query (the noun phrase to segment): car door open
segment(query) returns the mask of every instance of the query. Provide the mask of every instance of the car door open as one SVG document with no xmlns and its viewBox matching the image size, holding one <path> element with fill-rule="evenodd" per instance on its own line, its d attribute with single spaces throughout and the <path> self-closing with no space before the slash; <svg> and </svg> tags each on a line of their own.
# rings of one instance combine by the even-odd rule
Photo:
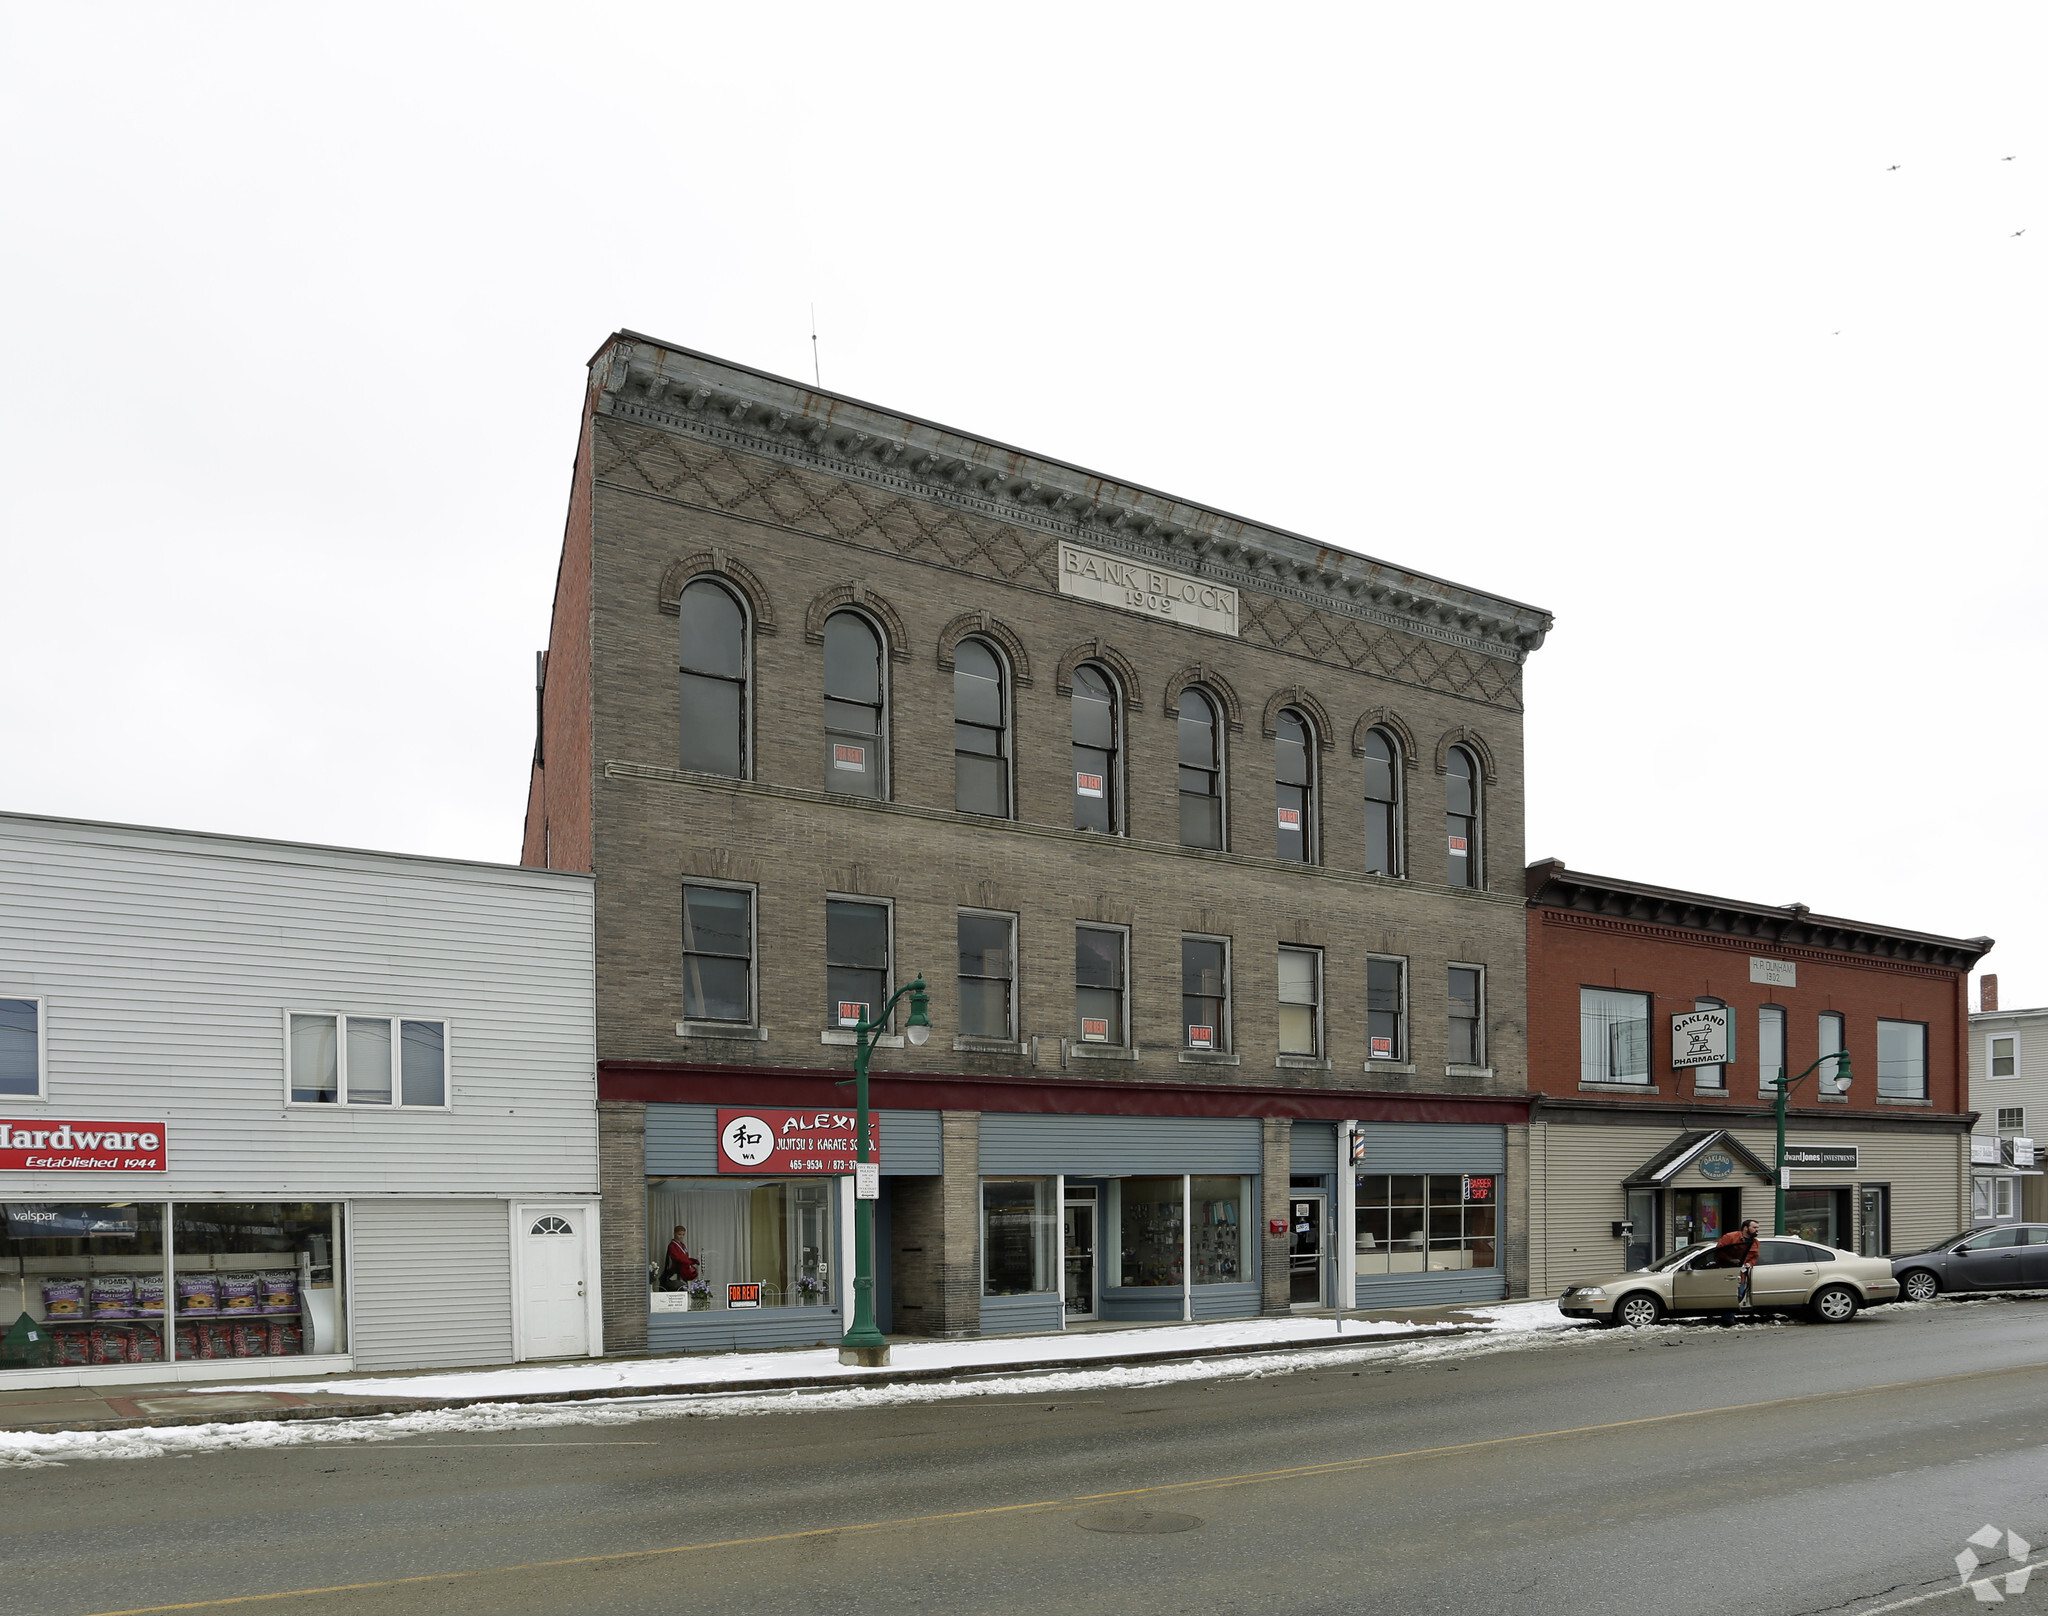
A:
<svg viewBox="0 0 2048 1616">
<path fill-rule="evenodd" d="M 1739 1267 L 1721 1266 L 1715 1260 L 1720 1252 L 1710 1248 L 1675 1271 L 1672 1277 L 1672 1307 L 1678 1311 L 1707 1311 L 1732 1309 L 1735 1305 L 1741 1275 Z"/>
</svg>

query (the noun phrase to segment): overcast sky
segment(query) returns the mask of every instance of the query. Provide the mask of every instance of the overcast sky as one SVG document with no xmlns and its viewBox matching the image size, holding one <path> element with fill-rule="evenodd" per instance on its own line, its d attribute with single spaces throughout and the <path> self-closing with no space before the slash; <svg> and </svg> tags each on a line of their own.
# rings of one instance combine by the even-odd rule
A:
<svg viewBox="0 0 2048 1616">
<path fill-rule="evenodd" d="M 0 468 L 5 470 L 0 807 L 489 859 L 516 860 L 531 741 L 533 655 L 546 633 L 585 360 L 619 326 L 803 377 L 815 302 L 825 385 L 1549 608 L 1558 626 L 1528 666 L 1529 851 L 1589 870 L 1955 935 L 1994 934 L 2006 1005 L 2048 1003 L 2040 824 L 2048 120 L 2043 6 L 1417 4 L 1394 6 L 79 6 L 0 9 L 0 155 L 8 207 L 0 269 Z"/>
</svg>

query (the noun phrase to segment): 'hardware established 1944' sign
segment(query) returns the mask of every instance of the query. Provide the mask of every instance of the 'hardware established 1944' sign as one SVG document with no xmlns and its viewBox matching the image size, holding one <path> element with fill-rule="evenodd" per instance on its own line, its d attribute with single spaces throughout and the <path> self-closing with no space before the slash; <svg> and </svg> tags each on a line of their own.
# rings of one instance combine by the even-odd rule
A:
<svg viewBox="0 0 2048 1616">
<path fill-rule="evenodd" d="M 1233 636 L 1238 634 L 1239 593 L 1234 587 L 1126 560 L 1062 541 L 1059 546 L 1058 588 L 1061 593 Z"/>
<path fill-rule="evenodd" d="M 0 1120 L 0 1171 L 166 1171 L 166 1129 L 164 1122 L 90 1121 L 39 1118 Z"/>
<path fill-rule="evenodd" d="M 856 1169 L 856 1115 L 851 1112 L 798 1112 L 786 1110 L 720 1109 L 717 1114 L 718 1136 L 717 1166 L 720 1173 L 759 1174 L 851 1174 Z M 869 1160 L 879 1164 L 879 1117 L 869 1113 Z"/>
</svg>

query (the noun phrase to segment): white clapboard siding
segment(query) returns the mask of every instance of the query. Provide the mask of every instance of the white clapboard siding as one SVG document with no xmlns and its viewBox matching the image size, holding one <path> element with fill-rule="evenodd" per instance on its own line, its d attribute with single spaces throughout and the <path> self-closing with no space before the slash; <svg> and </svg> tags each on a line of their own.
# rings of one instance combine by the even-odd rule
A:
<svg viewBox="0 0 2048 1616">
<path fill-rule="evenodd" d="M 507 1363 L 513 1358 L 509 1215 L 504 1201 L 393 1201 L 357 1201 L 351 1208 L 351 1354 L 358 1369 L 445 1367 Z"/>
<path fill-rule="evenodd" d="M 589 1194 L 597 1190 L 592 889 L 588 877 L 536 870 L 0 814 L 0 994 L 43 998 L 49 1063 L 46 1101 L 0 1098 L 0 1115 L 168 1122 L 169 1173 L 91 1175 L 94 1197 L 324 1199 L 364 1194 Z M 291 1010 L 403 1015 L 449 1023 L 450 1110 L 287 1107 L 285 1016 Z M 78 1197 L 81 1174 L 7 1174 L 7 1195 Z"/>
</svg>

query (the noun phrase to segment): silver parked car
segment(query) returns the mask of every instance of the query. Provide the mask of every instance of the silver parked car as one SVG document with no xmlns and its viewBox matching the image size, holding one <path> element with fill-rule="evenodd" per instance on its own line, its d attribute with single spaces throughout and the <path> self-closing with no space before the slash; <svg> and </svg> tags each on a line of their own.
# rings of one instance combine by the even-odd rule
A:
<svg viewBox="0 0 2048 1616">
<path fill-rule="evenodd" d="M 2048 1286 L 2048 1225 L 2014 1224 L 1958 1234 L 1921 1251 L 1892 1259 L 1891 1267 L 1907 1300 L 1928 1301 L 1943 1292 L 2028 1289 Z"/>
<path fill-rule="evenodd" d="M 1563 1315 L 1606 1325 L 1650 1326 L 1669 1315 L 1734 1312 L 1741 1270 L 1725 1266 L 1726 1248 L 1697 1243 L 1641 1269 L 1564 1292 L 1557 1303 Z M 1760 1311 L 1802 1311 L 1819 1323 L 1838 1323 L 1852 1319 L 1861 1307 L 1897 1300 L 1900 1293 L 1889 1262 L 1788 1237 L 1761 1239 L 1747 1307 Z"/>
</svg>

